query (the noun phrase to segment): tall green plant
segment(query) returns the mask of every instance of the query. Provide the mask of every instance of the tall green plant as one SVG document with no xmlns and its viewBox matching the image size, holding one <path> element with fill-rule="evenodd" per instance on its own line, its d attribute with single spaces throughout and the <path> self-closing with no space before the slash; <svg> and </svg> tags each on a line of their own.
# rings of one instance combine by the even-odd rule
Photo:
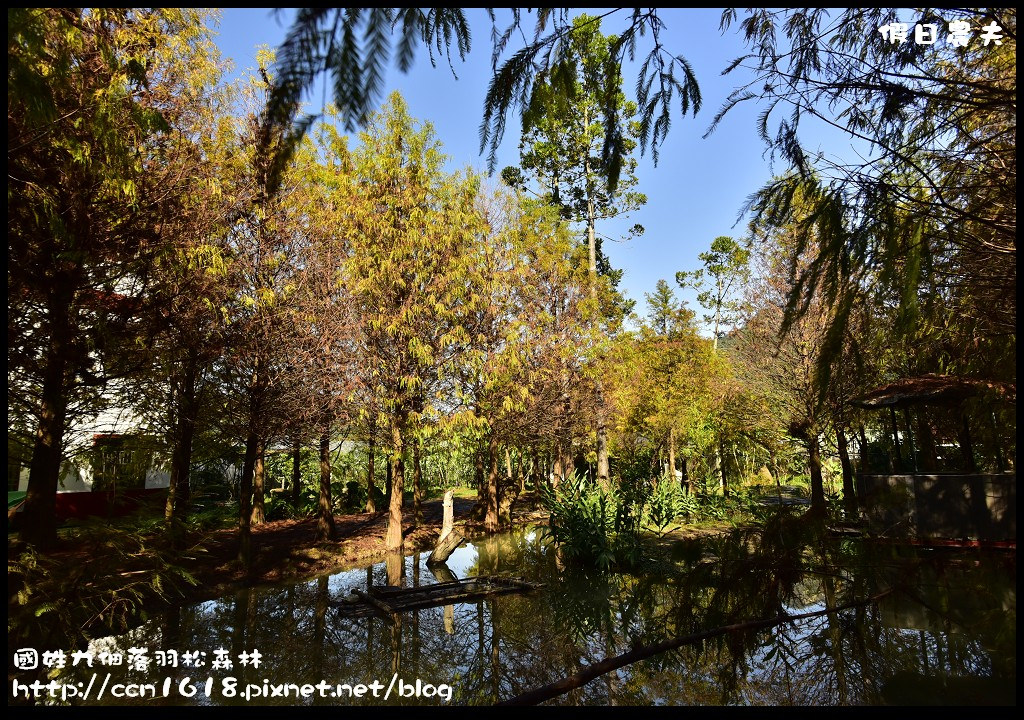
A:
<svg viewBox="0 0 1024 720">
<path fill-rule="evenodd" d="M 592 484 L 580 473 L 560 483 L 557 490 L 542 488 L 542 502 L 549 513 L 548 533 L 568 562 L 607 570 L 616 565 L 630 566 L 637 564 L 641 558 L 640 539 L 643 504 L 638 488 L 629 486 L 609 487 Z"/>
</svg>

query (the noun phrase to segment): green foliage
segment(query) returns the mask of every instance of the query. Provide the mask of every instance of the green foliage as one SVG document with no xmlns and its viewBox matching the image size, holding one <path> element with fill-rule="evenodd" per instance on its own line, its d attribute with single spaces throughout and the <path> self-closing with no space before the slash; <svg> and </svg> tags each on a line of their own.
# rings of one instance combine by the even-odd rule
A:
<svg viewBox="0 0 1024 720">
<path fill-rule="evenodd" d="M 600 33 L 600 18 L 578 15 L 566 39 L 562 61 L 536 78 L 528 105 L 523 112 L 523 130 L 520 145 L 521 169 L 506 169 L 501 176 L 510 184 L 522 183 L 527 175 L 535 183 L 537 196 L 557 209 L 562 218 L 582 229 L 588 245 L 592 292 L 598 293 L 598 276 L 604 279 L 608 287 L 600 290 L 601 311 L 613 329 L 635 304 L 616 290 L 623 272 L 614 269 L 602 249 L 603 236 L 596 231 L 599 221 L 624 216 L 646 204 L 646 195 L 635 190 L 637 184 L 635 151 L 640 124 L 631 120 L 638 107 L 623 95 L 620 67 L 610 52 L 617 38 Z M 600 147 L 602 135 L 618 137 L 614 166 L 604 164 Z M 629 234 L 640 235 L 644 227 L 635 224 Z M 605 128 L 608 122 L 616 123 L 614 128 Z M 613 111 L 604 116 L 601 109 Z"/>
<path fill-rule="evenodd" d="M 295 123 L 303 97 L 322 71 L 331 73 L 334 104 L 338 105 L 347 130 L 366 121 L 382 90 L 384 74 L 394 49 L 398 70 L 408 72 L 420 42 L 427 48 L 432 66 L 444 57 L 452 70 L 452 46 L 463 60 L 472 47 L 469 26 L 462 8 L 300 8 L 279 51 L 274 74 L 278 78 L 268 104 L 267 148 L 272 134 L 284 134 L 287 141 L 278 145 L 274 167 L 282 167 L 314 119 L 310 115 Z M 565 75 L 571 49 L 564 38 L 576 27 L 569 8 L 539 8 L 532 38 L 522 29 L 523 9 L 511 8 L 511 22 L 500 28 L 493 9 L 487 9 L 492 22 L 492 78 L 485 101 L 480 129 L 481 151 L 488 150 L 488 168 L 493 173 L 509 110 L 518 106 L 526 114 L 536 77 Z M 700 110 L 701 95 L 693 70 L 683 56 L 671 54 L 662 44 L 659 33 L 664 27 L 656 9 L 634 9 L 622 33 L 611 41 L 603 70 L 607 77 L 636 52 L 638 38 L 650 34 L 653 46 L 641 65 L 636 84 L 642 117 L 638 130 L 642 151 L 649 145 L 656 165 L 659 145 L 664 141 L 671 123 L 671 105 L 677 101 L 682 115 Z M 618 84 L 607 83 L 599 105 L 605 128 L 600 161 L 608 170 L 613 190 L 625 155 L 625 139 L 618 129 Z M 522 37 L 523 47 L 498 64 L 511 39 Z M 572 101 L 572 92 L 559 82 L 564 102 Z"/>
<path fill-rule="evenodd" d="M 306 116 L 292 127 L 305 94 L 321 71 L 331 71 L 334 100 L 346 131 L 352 131 L 367 122 L 380 97 L 387 65 L 392 53 L 392 34 L 398 30 L 396 63 L 402 72 L 408 72 L 420 41 L 426 46 L 432 66 L 442 55 L 451 61 L 450 51 L 453 40 L 462 58 L 470 50 L 470 34 L 463 8 L 299 8 L 290 30 L 278 51 L 274 71 L 275 79 L 265 112 L 268 120 L 261 143 L 269 149 L 273 135 L 284 135 L 284 141 L 278 144 L 272 167 L 283 168 L 316 116 Z"/>
<path fill-rule="evenodd" d="M 658 529 L 659 533 L 663 533 L 667 527 L 678 517 L 683 514 L 687 496 L 675 481 L 666 476 L 657 480 L 654 484 L 653 492 L 649 497 L 646 515 L 647 523 Z"/>
<path fill-rule="evenodd" d="M 8 564 L 9 609 L 8 622 L 9 638 L 21 638 L 33 645 L 65 646 L 105 634 L 122 632 L 138 621 L 146 619 L 154 601 L 172 601 L 182 597 L 182 589 L 197 582 L 186 570 L 177 564 L 177 557 L 164 541 L 158 529 L 161 518 L 114 525 L 93 521 L 88 522 L 75 538 L 81 560 L 73 563 L 39 554 L 30 547 Z M 183 551 L 185 555 L 193 555 L 201 550 L 193 546 Z"/>
<path fill-rule="evenodd" d="M 285 498 L 279 493 L 268 493 L 264 501 L 264 517 L 267 522 L 286 519 L 291 519 L 296 516 L 296 512 L 289 499 Z"/>
<path fill-rule="evenodd" d="M 673 523 L 729 523 L 735 526 L 753 520 L 764 520 L 772 511 L 762 504 L 760 491 L 740 488 L 728 495 L 687 493 L 667 476 L 651 480 L 636 478 L 623 481 L 607 490 L 588 481 L 585 476 L 578 474 L 560 484 L 556 492 L 545 486 L 540 491 L 542 504 L 549 513 L 548 533 L 557 545 L 567 561 L 577 565 L 608 569 L 612 567 L 636 567 L 644 558 L 643 530 L 652 529 L 662 536 Z"/>
<path fill-rule="evenodd" d="M 749 240 L 742 245 L 729 236 L 719 236 L 713 240 L 710 250 L 698 255 L 705 267 L 694 271 L 681 271 L 676 273 L 676 281 L 682 287 L 692 287 L 698 291 L 698 302 L 710 313 L 704 316 L 705 322 L 712 325 L 715 348 L 722 333 L 722 328 L 731 326 L 739 320 L 743 304 L 737 297 L 750 277 L 749 269 L 750 253 Z"/>
<path fill-rule="evenodd" d="M 761 103 L 758 129 L 772 156 L 783 158 L 789 170 L 752 195 L 748 205 L 755 233 L 786 231 L 791 240 L 788 266 L 789 284 L 783 329 L 814 309 L 810 299 L 821 298 L 833 311 L 818 360 L 818 385 L 823 391 L 831 375 L 844 373 L 844 339 L 857 321 L 856 304 L 865 293 L 878 317 L 885 345 L 906 348 L 899 375 L 935 372 L 1005 380 L 1015 377 L 1016 296 L 1016 59 L 1016 9 L 946 8 L 938 18 L 934 9 L 848 8 L 839 13 L 821 8 L 763 9 L 750 9 L 739 27 L 751 51 L 731 65 L 755 73 L 729 96 L 711 127 L 736 105 L 750 101 Z M 965 45 L 884 42 L 877 28 L 895 20 L 908 24 L 961 22 L 974 33 L 990 21 L 1001 27 L 1001 41 Z M 863 148 L 864 161 L 850 164 L 829 154 L 809 151 L 799 130 L 805 117 L 831 125 Z M 725 28 L 737 19 L 735 10 L 723 14 Z"/>
<path fill-rule="evenodd" d="M 640 532 L 643 506 L 638 493 L 627 486 L 613 486 L 607 489 L 589 482 L 583 474 L 564 479 L 555 492 L 546 487 L 541 489 L 542 503 L 549 513 L 548 533 L 558 545 L 566 560 L 576 564 L 594 566 L 606 570 L 614 566 L 633 566 L 641 559 Z"/>
</svg>

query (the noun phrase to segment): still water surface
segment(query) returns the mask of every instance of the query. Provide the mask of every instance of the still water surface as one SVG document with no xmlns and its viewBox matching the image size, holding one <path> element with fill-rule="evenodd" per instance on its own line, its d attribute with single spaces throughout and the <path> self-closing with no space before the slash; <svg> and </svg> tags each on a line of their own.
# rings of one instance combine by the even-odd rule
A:
<svg viewBox="0 0 1024 720">
<path fill-rule="evenodd" d="M 425 554 L 403 558 L 401 584 L 414 586 L 479 575 L 506 574 L 544 584 L 542 590 L 403 613 L 398 619 L 342 617 L 335 605 L 354 588 L 386 584 L 385 563 L 292 584 L 252 589 L 166 613 L 126 634 L 93 642 L 95 652 L 148 648 L 151 662 L 147 673 L 101 667 L 99 677 L 114 669 L 103 704 L 439 704 L 490 704 L 571 675 L 583 667 L 643 645 L 740 622 L 838 607 L 890 589 L 895 590 L 879 601 L 753 632 L 728 634 L 629 665 L 547 702 L 554 704 L 615 705 L 755 705 L 1016 704 L 1015 553 L 910 549 L 837 539 L 809 548 L 780 533 L 737 533 L 732 536 L 666 544 L 664 556 L 633 573 L 580 572 L 565 568 L 538 528 L 472 542 L 456 551 L 442 570 L 428 569 Z M 109 693 L 117 683 L 152 683 L 157 697 L 113 699 Z M 96 669 L 68 668 L 59 680 L 86 683 Z M 177 650 L 179 667 L 157 666 L 157 650 Z M 205 653 L 201 667 L 183 667 L 179 660 L 186 650 Z M 262 657 L 258 667 L 242 667 L 237 658 L 256 649 Z M 212 668 L 217 649 L 232 660 L 232 668 Z M 310 697 L 297 697 L 299 687 L 324 682 Z M 362 697 L 351 697 L 359 683 L 367 686 Z"/>
</svg>

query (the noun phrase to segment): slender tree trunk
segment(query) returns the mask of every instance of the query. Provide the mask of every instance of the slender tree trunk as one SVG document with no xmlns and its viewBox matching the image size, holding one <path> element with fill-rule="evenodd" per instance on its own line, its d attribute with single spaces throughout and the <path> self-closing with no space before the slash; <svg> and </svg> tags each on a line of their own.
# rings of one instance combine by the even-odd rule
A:
<svg viewBox="0 0 1024 720">
<path fill-rule="evenodd" d="M 716 451 L 718 456 L 718 466 L 720 470 L 721 478 L 721 484 L 723 497 L 728 497 L 729 495 L 726 461 L 726 454 L 724 444 L 720 442 Z"/>
<path fill-rule="evenodd" d="M 510 449 L 507 445 L 504 449 L 504 454 L 506 473 L 507 487 L 510 488 L 516 487 L 515 479 L 511 457 Z"/>
<path fill-rule="evenodd" d="M 864 426 L 860 425 L 858 429 L 858 433 L 860 449 L 859 468 L 862 472 L 867 472 L 869 471 L 867 455 L 868 455 L 868 443 Z"/>
<path fill-rule="evenodd" d="M 905 407 L 903 409 L 903 416 L 907 432 L 906 439 L 907 439 L 910 464 L 914 473 L 919 472 L 919 463 L 918 459 L 919 453 L 915 447 L 915 441 L 909 409 Z"/>
<path fill-rule="evenodd" d="M 474 461 L 474 482 L 477 493 L 477 501 L 474 507 L 473 516 L 475 520 L 482 521 L 486 514 L 486 509 L 489 504 L 489 493 L 485 475 L 484 464 L 484 456 L 485 452 L 482 446 L 477 446 L 474 451 L 473 459 Z"/>
<path fill-rule="evenodd" d="M 292 453 L 292 504 L 297 511 L 300 502 L 301 480 L 301 443 L 297 440 L 293 442 Z"/>
<path fill-rule="evenodd" d="M 534 445 L 532 452 L 531 483 L 535 493 L 540 486 L 541 476 L 543 472 L 542 465 L 542 458 L 540 450 L 538 446 Z"/>
<path fill-rule="evenodd" d="M 921 469 L 929 473 L 937 471 L 937 462 L 934 438 L 928 418 L 927 414 L 923 407 L 919 407 L 916 413 L 919 454 Z"/>
<path fill-rule="evenodd" d="M 492 431 L 488 443 L 487 503 L 484 523 L 485 531 L 489 534 L 493 534 L 499 531 L 499 518 L 498 514 L 499 506 L 498 463 L 497 439 Z"/>
<path fill-rule="evenodd" d="M 607 414 L 604 402 L 603 388 L 599 386 L 598 393 L 597 428 L 596 438 L 597 442 L 597 481 L 605 489 L 610 488 L 610 463 L 608 445 L 607 422 Z"/>
<path fill-rule="evenodd" d="M 165 508 L 165 522 L 171 537 L 171 544 L 177 548 L 182 539 L 179 535 L 180 518 L 187 505 L 189 495 L 189 475 L 198 408 L 196 386 L 196 363 L 193 357 L 185 365 L 177 394 L 176 415 L 168 492 Z"/>
<path fill-rule="evenodd" d="M 368 460 L 367 481 L 368 501 L 367 499 L 366 511 L 371 513 L 376 512 L 376 508 L 374 496 L 376 492 L 374 459 L 375 451 L 375 431 L 371 428 L 368 445 Z"/>
<path fill-rule="evenodd" d="M 71 305 L 73 297 L 72 285 L 67 279 L 57 278 L 49 294 L 47 305 L 47 317 L 50 333 L 40 393 L 40 414 L 34 441 L 27 492 L 21 520 L 20 538 L 25 542 L 46 549 L 56 544 L 56 496 L 59 482 L 67 408 L 65 380 L 71 340 Z"/>
<path fill-rule="evenodd" d="M 584 169 L 587 186 L 587 228 L 589 271 L 589 292 L 593 307 L 595 328 L 600 324 L 600 311 L 598 303 L 597 283 L 598 273 L 597 265 L 595 192 L 589 155 L 586 156 Z M 597 480 L 602 487 L 606 488 L 610 487 L 610 468 L 607 429 L 607 411 L 605 404 L 603 381 L 598 377 L 596 384 L 596 426 Z M 585 123 L 589 120 L 585 112 Z"/>
<path fill-rule="evenodd" d="M 239 529 L 240 539 L 238 560 L 247 571 L 250 566 L 251 558 L 251 511 L 252 481 L 256 460 L 258 438 L 254 429 L 250 429 L 246 440 L 245 453 L 242 472 L 239 484 Z"/>
<path fill-rule="evenodd" d="M 414 519 L 417 526 L 423 524 L 422 503 L 423 498 L 422 485 L 422 480 L 421 457 L 420 453 L 421 447 L 421 440 L 417 437 L 413 442 L 413 485 Z"/>
<path fill-rule="evenodd" d="M 826 510 L 820 452 L 818 433 L 809 430 L 809 465 L 811 484 L 811 510 L 822 514 Z"/>
<path fill-rule="evenodd" d="M 264 491 L 265 469 L 266 439 L 261 436 L 257 443 L 256 454 L 253 477 L 253 503 L 251 519 L 251 525 L 259 525 L 265 523 L 265 502 Z"/>
<path fill-rule="evenodd" d="M 557 488 L 559 483 L 560 478 L 564 476 L 564 470 L 562 460 L 562 454 L 560 448 L 560 441 L 556 441 L 556 447 L 553 455 L 551 476 L 552 474 L 551 482 L 552 488 Z"/>
<path fill-rule="evenodd" d="M 390 506 L 390 501 L 392 496 L 392 492 L 394 480 L 394 468 L 393 457 L 386 466 L 386 475 L 385 482 L 386 480 L 385 493 L 385 504 Z"/>
<path fill-rule="evenodd" d="M 720 314 L 721 308 L 721 303 L 719 302 L 716 306 L 714 319 L 713 340 L 713 352 L 717 352 L 718 339 L 719 335 Z"/>
<path fill-rule="evenodd" d="M 897 417 L 894 409 L 890 406 L 889 410 L 893 428 L 893 437 L 895 452 L 895 456 L 893 459 L 893 470 L 897 473 L 902 473 L 904 469 L 902 457 L 902 452 L 899 437 L 899 431 Z"/>
<path fill-rule="evenodd" d="M 240 535 L 239 561 L 248 572 L 251 562 L 251 523 L 253 482 L 257 457 L 260 449 L 260 434 L 258 430 L 258 411 L 263 390 L 262 360 L 257 361 L 247 388 L 248 405 L 248 426 L 242 475 L 240 479 L 239 500 Z"/>
<path fill-rule="evenodd" d="M 857 517 L 858 508 L 854 484 L 853 470 L 849 455 L 847 439 L 843 428 L 838 426 L 836 430 L 837 442 L 837 449 L 841 462 L 843 482 L 844 509 L 848 519 L 853 519 Z"/>
<path fill-rule="evenodd" d="M 668 435 L 668 475 L 671 483 L 675 482 L 676 458 L 674 428 L 670 428 Z"/>
<path fill-rule="evenodd" d="M 336 530 L 333 513 L 333 504 L 331 494 L 330 430 L 330 426 L 326 425 L 320 438 L 319 449 L 320 471 L 320 478 L 317 523 L 317 539 L 321 541 L 330 541 L 336 539 Z"/>
<path fill-rule="evenodd" d="M 385 540 L 387 551 L 401 551 L 403 547 L 402 511 L 404 484 L 404 471 L 403 464 L 404 440 L 403 436 L 407 415 L 403 408 L 396 408 L 391 427 L 392 445 L 392 455 L 389 465 L 391 480 L 389 503 L 389 516 Z"/>
<path fill-rule="evenodd" d="M 964 470 L 969 473 L 973 473 L 977 472 L 977 467 L 974 454 L 969 422 L 969 418 L 967 412 L 961 408 L 960 415 L 959 442 L 964 464 Z"/>
</svg>

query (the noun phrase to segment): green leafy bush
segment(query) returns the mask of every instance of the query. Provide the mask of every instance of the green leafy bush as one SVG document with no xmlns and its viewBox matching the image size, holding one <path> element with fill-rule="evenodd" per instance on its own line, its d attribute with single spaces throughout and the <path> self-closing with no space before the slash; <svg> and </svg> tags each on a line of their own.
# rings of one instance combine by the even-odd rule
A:
<svg viewBox="0 0 1024 720">
<path fill-rule="evenodd" d="M 561 482 L 557 492 L 545 487 L 541 492 L 542 502 L 549 513 L 548 533 L 561 548 L 567 561 L 605 569 L 617 565 L 634 565 L 641 558 L 640 532 L 643 509 L 642 493 L 637 486 L 630 484 L 605 489 L 588 481 L 583 475 L 578 474 Z"/>
</svg>

